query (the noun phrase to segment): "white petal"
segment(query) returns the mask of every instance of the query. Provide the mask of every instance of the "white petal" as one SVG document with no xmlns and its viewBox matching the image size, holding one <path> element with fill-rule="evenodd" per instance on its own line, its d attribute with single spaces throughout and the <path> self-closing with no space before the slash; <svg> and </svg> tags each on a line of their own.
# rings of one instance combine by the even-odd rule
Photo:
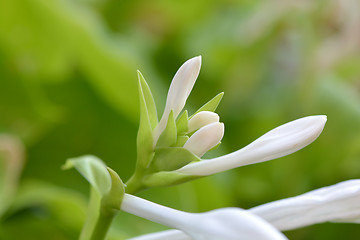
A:
<svg viewBox="0 0 360 240">
<path fill-rule="evenodd" d="M 127 240 L 192 240 L 188 235 L 181 231 L 172 229 L 173 230 L 169 230 L 153 233 L 147 234 L 136 237 Z"/>
<path fill-rule="evenodd" d="M 188 224 L 185 229 L 181 229 L 184 231 L 195 240 L 236 240 L 240 239 L 245 240 L 280 240 L 287 239 L 284 235 L 267 222 L 245 210 L 237 208 L 223 208 L 195 215 Z"/>
<path fill-rule="evenodd" d="M 224 132 L 224 123 L 215 122 L 210 124 L 209 124 L 201 128 L 192 135 L 187 141 L 184 145 L 183 147 L 194 153 L 196 155 L 200 157 L 202 156 L 208 151 L 220 143 L 221 139 L 223 138 Z"/>
<path fill-rule="evenodd" d="M 170 85 L 167 97 L 165 109 L 161 119 L 154 131 L 154 142 L 156 143 L 161 133 L 165 128 L 170 111 L 173 110 L 175 119 L 177 117 L 185 105 L 187 99 L 192 89 L 199 74 L 201 65 L 201 56 L 197 56 L 186 61 L 179 69 L 176 73 Z"/>
<path fill-rule="evenodd" d="M 248 210 L 266 220 L 278 229 L 282 231 L 289 230 L 315 224 L 330 221 L 351 222 L 355 222 L 359 223 L 360 215 L 360 180 L 350 180 L 327 187 L 322 188 L 291 198 L 281 200 L 269 203 Z"/>
<path fill-rule="evenodd" d="M 216 113 L 208 111 L 201 111 L 196 114 L 189 120 L 188 125 L 188 132 L 190 133 L 202 127 L 211 123 L 218 122 L 219 122 L 219 117 Z"/>
<path fill-rule="evenodd" d="M 247 240 L 251 240 L 255 239 L 260 240 L 281 240 L 286 239 L 285 236 L 268 223 L 257 216 L 247 211 L 236 208 L 226 208 L 198 214 L 194 213 L 188 213 L 176 210 L 156 204 L 146 200 L 127 194 L 125 194 L 122 202 L 121 209 L 122 210 L 158 223 L 184 231 L 187 234 L 194 240 L 236 240 L 240 239 Z M 176 237 L 178 233 L 173 233 Z"/>
<path fill-rule="evenodd" d="M 270 131 L 242 149 L 220 157 L 189 164 L 175 171 L 182 173 L 194 175 L 208 175 L 245 165 L 257 163 L 281 157 L 295 152 L 311 143 L 319 136 L 323 129 L 326 122 L 326 116 L 323 115 L 306 117 L 284 124 Z"/>
</svg>

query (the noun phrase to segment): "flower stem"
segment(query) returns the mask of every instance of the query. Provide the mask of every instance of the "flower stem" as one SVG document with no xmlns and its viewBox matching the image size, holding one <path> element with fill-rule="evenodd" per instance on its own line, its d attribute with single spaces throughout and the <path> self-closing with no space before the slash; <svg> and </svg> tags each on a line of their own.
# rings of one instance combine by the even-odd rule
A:
<svg viewBox="0 0 360 240">
<path fill-rule="evenodd" d="M 142 184 L 141 179 L 142 178 L 140 174 L 138 174 L 135 172 L 126 183 L 125 186 L 126 184 L 125 192 L 129 194 L 134 194 L 140 191 L 145 189 L 146 187 Z"/>
<path fill-rule="evenodd" d="M 87 214 L 87 216 L 80 235 L 79 240 L 89 240 L 91 235 L 92 229 L 94 229 L 94 227 L 96 223 L 96 219 L 98 219 L 99 211 L 98 211 L 100 204 L 100 197 L 99 195 L 94 188 L 91 187 L 90 192 L 90 199 Z"/>
<path fill-rule="evenodd" d="M 115 211 L 110 211 L 112 212 L 100 210 L 100 213 L 96 223 L 95 227 L 91 236 L 90 240 L 101 240 L 105 239 L 106 236 L 109 228 L 115 215 Z"/>
</svg>

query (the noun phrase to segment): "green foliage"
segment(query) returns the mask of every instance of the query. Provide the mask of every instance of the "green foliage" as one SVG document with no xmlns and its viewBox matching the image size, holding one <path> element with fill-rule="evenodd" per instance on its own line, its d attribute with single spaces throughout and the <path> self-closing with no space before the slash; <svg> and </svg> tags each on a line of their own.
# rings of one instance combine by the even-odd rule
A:
<svg viewBox="0 0 360 240">
<path fill-rule="evenodd" d="M 191 57 L 201 54 L 203 60 L 201 73 L 187 104 L 188 109 L 202 104 L 211 96 L 220 91 L 227 92 L 218 112 L 227 127 L 222 146 L 205 158 L 216 156 L 239 149 L 272 128 L 291 120 L 312 114 L 327 114 L 328 122 L 320 138 L 303 150 L 275 161 L 249 166 L 170 188 L 150 190 L 140 193 L 147 198 L 165 205 L 196 212 L 231 206 L 247 208 L 269 201 L 297 195 L 318 187 L 333 184 L 341 179 L 359 178 L 360 156 L 359 71 L 360 67 L 358 37 L 358 4 L 354 1 L 315 1 L 297 4 L 281 2 L 281 8 L 268 1 L 131 1 L 9 0 L 0 2 L 0 132 L 13 134 L 25 142 L 27 161 L 15 199 L 10 200 L 0 227 L 0 239 L 16 240 L 21 239 L 77 239 L 84 218 L 85 198 L 73 193 L 59 194 L 66 188 L 86 193 L 89 187 L 75 172 L 58 170 L 64 159 L 85 154 L 100 156 L 124 179 L 128 178 L 133 170 L 136 156 L 142 167 L 147 168 L 153 157 L 151 132 L 157 116 L 151 95 L 156 100 L 159 113 L 165 102 L 165 89 L 180 64 Z M 285 233 L 292 239 L 350 239 L 360 234 L 359 226 L 326 224 Z M 111 231 L 125 238 L 161 229 L 158 225 L 120 215 Z M 179 176 L 166 170 L 147 176 L 146 182 L 151 186 L 161 185 L 163 179 L 183 180 L 191 176 Z M 177 137 L 175 146 L 181 146 L 186 139 L 183 135 L 186 118 L 182 115 L 177 120 Z M 136 69 L 141 69 L 145 76 L 149 76 L 152 94 L 140 74 L 140 105 L 137 99 Z M 29 179 L 44 181 L 46 187 L 35 184 L 27 188 Z M 140 107 L 143 103 L 138 137 L 136 141 L 137 122 Z M 162 166 L 171 170 L 177 166 Z M 149 116 L 144 117 L 144 108 Z"/>
</svg>

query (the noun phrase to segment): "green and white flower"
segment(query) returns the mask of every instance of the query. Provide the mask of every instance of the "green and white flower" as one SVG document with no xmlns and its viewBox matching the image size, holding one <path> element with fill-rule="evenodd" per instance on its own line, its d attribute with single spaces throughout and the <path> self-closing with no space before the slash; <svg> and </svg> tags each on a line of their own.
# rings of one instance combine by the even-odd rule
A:
<svg viewBox="0 0 360 240">
<path fill-rule="evenodd" d="M 141 115 L 137 141 L 137 164 L 135 172 L 127 183 L 126 192 L 131 193 L 152 187 L 173 185 L 204 176 L 246 165 L 274 159 L 290 154 L 306 146 L 315 140 L 320 134 L 326 122 L 326 116 L 312 116 L 303 118 L 290 122 L 272 130 L 242 149 L 226 155 L 211 159 L 201 159 L 205 153 L 219 145 L 224 135 L 224 124 L 220 122 L 219 116 L 214 112 L 222 98 L 223 92 L 217 95 L 198 110 L 191 117 L 186 110 L 181 113 L 188 97 L 193 87 L 200 70 L 201 62 L 201 57 L 199 56 L 186 61 L 179 69 L 175 75 L 170 86 L 163 115 L 158 122 L 156 106 L 149 87 L 142 75 L 139 72 L 139 84 L 140 106 Z"/>
</svg>

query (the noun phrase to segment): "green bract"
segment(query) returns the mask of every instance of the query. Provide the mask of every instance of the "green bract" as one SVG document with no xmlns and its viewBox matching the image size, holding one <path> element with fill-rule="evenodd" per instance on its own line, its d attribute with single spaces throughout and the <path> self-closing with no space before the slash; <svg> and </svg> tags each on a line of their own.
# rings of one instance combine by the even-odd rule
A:
<svg viewBox="0 0 360 240">
<path fill-rule="evenodd" d="M 149 164 L 153 156 L 153 139 L 152 132 L 158 121 L 157 119 L 157 115 L 154 100 L 152 96 L 151 92 L 145 80 L 139 71 L 138 73 L 139 83 L 140 116 L 140 120 L 137 138 L 137 171 L 144 168 L 148 167 Z"/>
<path fill-rule="evenodd" d="M 168 147 L 173 146 L 176 144 L 177 138 L 177 128 L 174 117 L 174 113 L 171 109 L 171 111 L 168 118 L 166 127 L 160 136 L 157 143 L 156 142 L 156 147 Z"/>
<path fill-rule="evenodd" d="M 208 111 L 215 112 L 224 94 L 224 92 L 222 92 L 218 94 L 213 98 L 196 111 L 193 115 L 188 118 L 190 119 L 197 113 L 201 111 Z"/>
</svg>

